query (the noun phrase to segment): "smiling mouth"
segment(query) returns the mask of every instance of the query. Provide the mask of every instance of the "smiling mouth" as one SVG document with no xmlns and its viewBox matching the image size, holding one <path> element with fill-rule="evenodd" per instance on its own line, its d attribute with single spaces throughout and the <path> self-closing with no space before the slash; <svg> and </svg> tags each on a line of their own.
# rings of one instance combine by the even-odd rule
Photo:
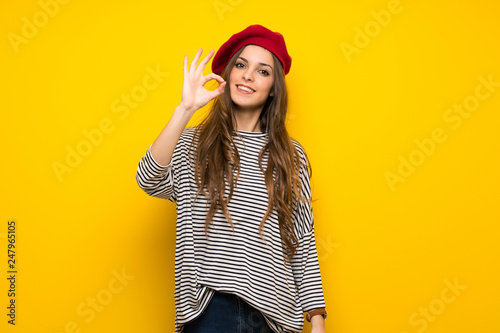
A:
<svg viewBox="0 0 500 333">
<path fill-rule="evenodd" d="M 236 85 L 237 89 L 242 92 L 247 94 L 254 93 L 255 91 L 247 87 L 242 86 L 238 85 Z"/>
</svg>

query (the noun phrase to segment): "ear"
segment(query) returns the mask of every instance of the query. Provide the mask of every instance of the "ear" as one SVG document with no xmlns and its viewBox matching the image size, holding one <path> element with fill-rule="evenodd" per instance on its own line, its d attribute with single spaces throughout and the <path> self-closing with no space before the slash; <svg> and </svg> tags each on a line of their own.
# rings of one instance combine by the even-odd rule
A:
<svg viewBox="0 0 500 333">
<path fill-rule="evenodd" d="M 271 96 L 274 96 L 274 92 L 272 89 L 269 95 Z"/>
</svg>

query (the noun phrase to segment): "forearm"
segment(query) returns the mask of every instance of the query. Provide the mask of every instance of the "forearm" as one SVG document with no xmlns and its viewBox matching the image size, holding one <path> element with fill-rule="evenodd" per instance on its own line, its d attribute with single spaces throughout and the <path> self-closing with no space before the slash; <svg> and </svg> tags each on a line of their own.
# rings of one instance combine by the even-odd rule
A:
<svg viewBox="0 0 500 333">
<path fill-rule="evenodd" d="M 314 333 L 321 333 L 325 332 L 325 320 L 322 315 L 316 315 L 311 318 L 311 332 Z"/>
<path fill-rule="evenodd" d="M 153 143 L 151 147 L 151 153 L 154 159 L 161 165 L 166 166 L 170 162 L 177 143 L 183 131 L 187 125 L 194 112 L 189 110 L 186 110 L 181 103 L 176 108 L 172 116 L 167 124 Z"/>
</svg>

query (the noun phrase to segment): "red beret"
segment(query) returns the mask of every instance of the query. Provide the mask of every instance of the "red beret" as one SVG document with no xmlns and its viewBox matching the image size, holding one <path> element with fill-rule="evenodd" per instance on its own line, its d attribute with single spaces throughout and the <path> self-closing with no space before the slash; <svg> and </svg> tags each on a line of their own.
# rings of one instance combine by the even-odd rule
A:
<svg viewBox="0 0 500 333">
<path fill-rule="evenodd" d="M 274 54 L 280 61 L 283 67 L 285 75 L 289 72 L 291 65 L 291 58 L 287 51 L 287 50 L 284 38 L 281 34 L 270 30 L 261 25 L 250 25 L 245 29 L 231 36 L 219 49 L 215 55 L 212 62 L 212 69 L 213 73 L 220 75 L 232 56 L 242 47 L 249 44 L 254 44 L 265 48 Z"/>
</svg>

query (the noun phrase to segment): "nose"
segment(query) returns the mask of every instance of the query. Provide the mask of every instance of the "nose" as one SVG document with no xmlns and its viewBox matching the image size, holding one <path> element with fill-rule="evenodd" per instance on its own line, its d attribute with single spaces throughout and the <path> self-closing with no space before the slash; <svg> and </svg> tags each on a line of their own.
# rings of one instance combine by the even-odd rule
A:
<svg viewBox="0 0 500 333">
<path fill-rule="evenodd" d="M 243 74 L 243 78 L 248 81 L 253 81 L 253 75 L 251 71 L 250 70 L 246 70 Z"/>
</svg>

